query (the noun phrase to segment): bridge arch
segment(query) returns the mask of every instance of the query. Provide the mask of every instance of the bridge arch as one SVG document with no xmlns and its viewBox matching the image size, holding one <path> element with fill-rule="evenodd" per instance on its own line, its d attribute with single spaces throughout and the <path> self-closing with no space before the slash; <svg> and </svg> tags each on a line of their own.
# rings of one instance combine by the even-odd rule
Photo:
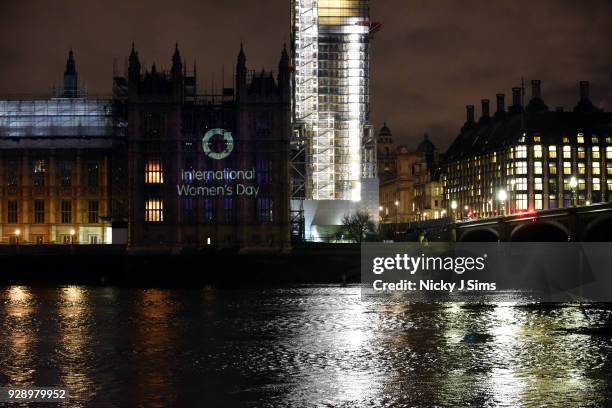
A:
<svg viewBox="0 0 612 408">
<path fill-rule="evenodd" d="M 590 221 L 590 222 L 586 227 L 581 237 L 581 241 L 586 242 L 612 242 L 612 215 L 604 215 L 596 218 Z"/>
<path fill-rule="evenodd" d="M 495 229 L 491 228 L 477 228 L 479 229 L 468 230 L 462 233 L 459 238 L 460 242 L 499 242 L 499 233 Z"/>
<path fill-rule="evenodd" d="M 510 241 L 515 242 L 567 242 L 570 235 L 568 228 L 564 225 L 556 221 L 543 221 L 541 220 L 522 223 L 513 229 L 510 235 Z"/>
</svg>

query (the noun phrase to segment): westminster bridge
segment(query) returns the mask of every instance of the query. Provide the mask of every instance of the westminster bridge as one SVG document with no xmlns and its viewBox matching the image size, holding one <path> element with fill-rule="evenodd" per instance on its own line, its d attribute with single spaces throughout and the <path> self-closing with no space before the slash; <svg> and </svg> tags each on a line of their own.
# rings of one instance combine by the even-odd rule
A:
<svg viewBox="0 0 612 408">
<path fill-rule="evenodd" d="M 453 222 L 449 219 L 434 220 L 401 224 L 384 224 L 383 230 L 387 239 L 393 239 L 397 241 L 413 241 L 425 238 L 430 241 L 447 241 L 455 239 L 461 242 L 509 242 L 561 242 L 566 241 L 605 242 L 612 241 L 612 203 L 604 203 L 576 207 L 526 212 L 501 216 Z"/>
</svg>

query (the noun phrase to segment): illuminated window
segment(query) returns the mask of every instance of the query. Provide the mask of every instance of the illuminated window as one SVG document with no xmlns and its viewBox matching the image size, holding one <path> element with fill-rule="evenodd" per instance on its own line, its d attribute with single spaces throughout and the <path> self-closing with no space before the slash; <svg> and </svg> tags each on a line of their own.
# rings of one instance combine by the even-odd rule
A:
<svg viewBox="0 0 612 408">
<path fill-rule="evenodd" d="M 145 203 L 145 222 L 163 222 L 163 201 L 159 199 L 148 199 Z"/>
<path fill-rule="evenodd" d="M 527 158 L 527 148 L 525 145 L 521 145 L 516 148 L 516 158 L 519 159 L 523 158 Z"/>
<path fill-rule="evenodd" d="M 145 165 L 145 184 L 163 184 L 164 180 L 163 179 L 163 174 L 161 162 L 158 160 L 148 160 Z"/>
<path fill-rule="evenodd" d="M 534 190 L 539 191 L 543 190 L 543 179 L 539 177 L 534 179 Z"/>
<path fill-rule="evenodd" d="M 35 160 L 33 168 L 33 177 L 32 182 L 34 186 L 41 187 L 45 185 L 45 174 L 47 170 L 47 165 L 45 160 Z"/>
<path fill-rule="evenodd" d="M 541 137 L 539 136 L 535 136 L 534 135 L 533 140 L 535 143 L 539 143 L 541 141 Z"/>
<path fill-rule="evenodd" d="M 607 146 L 606 149 L 606 159 L 612 159 L 612 146 Z"/>
<path fill-rule="evenodd" d="M 571 162 L 566 161 L 564 162 L 563 163 L 563 173 L 564 175 L 568 175 L 572 173 L 571 164 Z"/>
<path fill-rule="evenodd" d="M 535 208 L 536 210 L 540 210 L 543 209 L 543 195 L 541 194 L 535 194 Z"/>
<path fill-rule="evenodd" d="M 549 163 L 549 174 L 552 175 L 556 175 L 557 173 L 557 164 L 555 163 Z"/>
<path fill-rule="evenodd" d="M 598 137 L 596 136 L 592 136 L 591 140 L 592 144 L 598 144 L 599 142 Z"/>
<path fill-rule="evenodd" d="M 577 164 L 578 168 L 578 174 L 583 175 L 585 174 L 585 164 L 583 163 L 579 163 Z"/>
<path fill-rule="evenodd" d="M 533 147 L 534 153 L 534 158 L 542 158 L 542 146 L 540 145 L 536 145 Z"/>
<path fill-rule="evenodd" d="M 571 158 L 571 146 L 563 146 L 563 158 Z"/>
<path fill-rule="evenodd" d="M 585 157 L 585 151 L 584 147 L 578 147 L 577 150 L 577 155 L 578 159 L 584 159 Z"/>
<path fill-rule="evenodd" d="M 563 139 L 563 143 L 565 144 L 569 144 L 569 138 L 566 136 L 564 136 Z"/>
<path fill-rule="evenodd" d="M 584 143 L 584 137 L 582 133 L 579 133 L 577 137 L 577 143 L 582 144 Z"/>
<path fill-rule="evenodd" d="M 527 162 L 524 161 L 520 161 L 515 163 L 516 174 L 519 175 L 527 174 Z"/>
<path fill-rule="evenodd" d="M 606 172 L 608 175 L 612 175 L 612 163 L 607 163 L 606 166 Z"/>
<path fill-rule="evenodd" d="M 600 184 L 600 178 L 593 178 L 592 181 L 592 189 L 595 191 L 599 191 L 601 189 Z"/>
<path fill-rule="evenodd" d="M 514 189 L 517 191 L 526 191 L 527 189 L 527 179 L 523 177 L 524 178 L 518 178 L 515 180 L 515 184 Z"/>
<path fill-rule="evenodd" d="M 516 208 L 519 210 L 527 210 L 528 206 L 527 198 L 527 194 L 522 193 L 516 195 Z"/>
<path fill-rule="evenodd" d="M 543 165 L 541 161 L 535 161 L 534 164 L 534 174 L 543 174 Z"/>
<path fill-rule="evenodd" d="M 592 158 L 595 159 L 600 159 L 600 151 L 599 146 L 592 146 Z"/>
<path fill-rule="evenodd" d="M 549 154 L 549 158 L 557 158 L 557 150 L 556 146 L 548 146 Z"/>
<path fill-rule="evenodd" d="M 600 166 L 598 162 L 592 162 L 592 174 L 595 175 L 601 175 Z"/>
</svg>

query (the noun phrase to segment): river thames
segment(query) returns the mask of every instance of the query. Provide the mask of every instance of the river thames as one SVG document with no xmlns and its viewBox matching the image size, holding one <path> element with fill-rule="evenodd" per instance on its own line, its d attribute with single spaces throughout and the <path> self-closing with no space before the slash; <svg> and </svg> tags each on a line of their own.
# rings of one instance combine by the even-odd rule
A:
<svg viewBox="0 0 612 408">
<path fill-rule="evenodd" d="M 612 337 L 609 331 L 611 308 L 604 305 L 526 305 L 504 301 L 473 305 L 457 303 L 412 304 L 379 300 L 362 301 L 360 287 L 306 286 L 269 289 L 137 289 L 79 286 L 38 288 L 23 286 L 0 287 L 0 386 L 59 386 L 68 388 L 71 406 L 222 407 L 523 407 L 600 407 L 612 405 Z"/>
</svg>

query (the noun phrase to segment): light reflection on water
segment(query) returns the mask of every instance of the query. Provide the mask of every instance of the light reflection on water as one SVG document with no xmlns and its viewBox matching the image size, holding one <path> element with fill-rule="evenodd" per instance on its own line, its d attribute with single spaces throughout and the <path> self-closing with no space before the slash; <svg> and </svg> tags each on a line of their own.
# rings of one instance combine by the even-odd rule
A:
<svg viewBox="0 0 612 408">
<path fill-rule="evenodd" d="M 612 337 L 609 331 L 582 332 L 575 330 L 610 325 L 609 307 L 595 306 L 585 310 L 571 305 L 526 307 L 506 300 L 485 305 L 467 305 L 458 303 L 406 304 L 381 300 L 362 301 L 359 288 L 317 287 L 227 290 L 208 288 L 188 290 L 132 289 L 75 287 L 37 288 L 15 287 L 0 288 L 0 386 L 51 385 L 68 387 L 72 399 L 70 406 L 219 406 L 286 407 L 503 406 L 568 406 L 595 407 L 612 405 Z"/>
</svg>

